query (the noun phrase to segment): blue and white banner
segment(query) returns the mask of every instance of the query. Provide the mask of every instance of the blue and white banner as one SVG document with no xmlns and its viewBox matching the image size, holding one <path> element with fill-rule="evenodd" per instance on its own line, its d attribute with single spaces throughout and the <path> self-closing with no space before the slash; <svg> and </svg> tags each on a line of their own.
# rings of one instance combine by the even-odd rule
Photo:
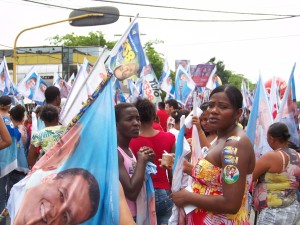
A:
<svg viewBox="0 0 300 225">
<path fill-rule="evenodd" d="M 67 132 L 61 137 L 60 141 L 47 152 L 36 164 L 32 169 L 31 173 L 13 187 L 7 207 L 13 224 L 74 224 L 97 225 L 119 225 L 119 181 L 115 115 L 112 98 L 112 84 L 110 78 L 101 83 L 96 91 L 84 105 L 80 112 L 74 120 L 74 124 L 68 128 Z"/>
<path fill-rule="evenodd" d="M 267 141 L 267 132 L 269 127 L 273 122 L 273 121 L 265 88 L 262 81 L 260 76 L 257 84 L 252 108 L 247 125 L 246 133 L 252 143 L 254 147 L 255 154 L 257 159 L 261 157 L 263 154 L 272 150 Z"/>
<path fill-rule="evenodd" d="M 145 65 L 146 67 L 146 61 L 144 52 L 141 44 L 140 39 L 139 25 L 137 21 L 136 22 L 138 15 L 131 23 L 130 25 L 113 49 L 110 54 L 109 68 L 117 79 L 121 81 L 126 79 L 130 77 L 135 80 L 139 77 L 142 70 Z"/>
<path fill-rule="evenodd" d="M 159 82 L 161 90 L 165 91 L 166 93 L 166 99 L 173 99 L 175 98 L 174 93 L 175 95 L 175 87 L 174 87 L 170 71 L 169 65 L 167 59 L 165 59 L 163 69 L 163 71 L 159 80 Z"/>
<path fill-rule="evenodd" d="M 294 64 L 284 95 L 279 108 L 279 111 L 275 120 L 275 121 L 279 121 L 284 123 L 288 126 L 289 132 L 291 136 L 289 140 L 290 141 L 296 145 L 299 146 L 298 123 L 298 117 L 299 113 L 297 109 L 297 104 L 295 88 L 294 73 L 295 68 L 296 64 Z"/>
<path fill-rule="evenodd" d="M 177 69 L 175 81 L 175 99 L 180 103 L 183 105 L 185 105 L 188 98 L 191 94 L 192 92 L 195 88 L 195 83 L 192 79 L 191 77 L 181 65 L 179 65 Z"/>
</svg>

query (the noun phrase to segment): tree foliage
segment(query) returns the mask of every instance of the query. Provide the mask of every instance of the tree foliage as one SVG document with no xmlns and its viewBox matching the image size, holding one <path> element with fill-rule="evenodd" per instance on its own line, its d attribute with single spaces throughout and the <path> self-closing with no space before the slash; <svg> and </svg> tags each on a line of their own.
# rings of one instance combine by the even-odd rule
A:
<svg viewBox="0 0 300 225">
<path fill-rule="evenodd" d="M 113 42 L 105 40 L 103 33 L 99 31 L 95 31 L 97 32 L 90 32 L 89 31 L 88 36 L 75 35 L 74 33 L 64 35 L 64 36 L 55 35 L 54 37 L 48 39 L 52 45 L 59 46 L 71 46 L 69 47 L 76 46 L 97 46 L 102 47 L 106 46 L 107 48 L 111 50 L 117 42 L 113 41 Z"/>
<path fill-rule="evenodd" d="M 145 54 L 146 54 L 155 73 L 157 77 L 157 79 L 159 79 L 162 73 L 164 61 L 163 54 L 156 51 L 154 47 L 154 45 L 161 44 L 164 42 L 160 40 L 153 40 L 155 41 L 150 41 L 145 44 L 144 47 Z"/>
</svg>

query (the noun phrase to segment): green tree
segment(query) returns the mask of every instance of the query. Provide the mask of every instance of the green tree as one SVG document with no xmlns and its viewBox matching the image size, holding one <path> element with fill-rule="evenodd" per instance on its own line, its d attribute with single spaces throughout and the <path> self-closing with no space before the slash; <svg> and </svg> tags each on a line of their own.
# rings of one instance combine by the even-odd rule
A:
<svg viewBox="0 0 300 225">
<path fill-rule="evenodd" d="M 75 35 L 74 33 L 64 35 L 64 36 L 55 35 L 54 37 L 48 39 L 51 45 L 62 46 L 98 46 L 102 47 L 106 46 L 110 51 L 113 48 L 116 43 L 116 41 L 107 41 L 104 37 L 104 36 L 101 31 L 97 31 L 95 32 L 90 32 L 89 31 L 88 36 Z"/>
<path fill-rule="evenodd" d="M 161 44 L 164 42 L 160 40 L 153 40 L 155 41 L 150 41 L 145 44 L 144 47 L 145 54 L 146 54 L 155 73 L 157 77 L 157 79 L 159 79 L 162 73 L 164 61 L 163 54 L 156 51 L 154 47 L 154 45 Z"/>
</svg>

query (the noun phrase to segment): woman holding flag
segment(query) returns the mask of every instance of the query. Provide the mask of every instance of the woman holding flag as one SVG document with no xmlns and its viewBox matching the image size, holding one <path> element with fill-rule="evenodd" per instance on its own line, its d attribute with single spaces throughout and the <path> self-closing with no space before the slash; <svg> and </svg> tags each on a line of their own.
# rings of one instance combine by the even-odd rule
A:
<svg viewBox="0 0 300 225">
<path fill-rule="evenodd" d="M 193 192 L 190 192 L 185 189 L 179 191 L 171 194 L 171 198 L 177 206 L 184 207 L 191 204 L 197 208 L 187 215 L 187 224 L 191 225 L 202 224 L 208 225 L 223 224 L 241 224 L 239 225 L 249 224 L 248 214 L 246 205 L 248 189 L 252 177 L 252 173 L 255 165 L 255 157 L 252 145 L 245 132 L 236 124 L 242 112 L 242 94 L 236 87 L 225 85 L 218 87 L 212 91 L 210 95 L 208 108 L 209 112 L 209 124 L 212 129 L 217 131 L 217 139 L 209 148 L 208 154 L 203 158 L 200 157 L 196 165 L 189 166 L 186 161 L 184 171 L 193 177 Z"/>
</svg>

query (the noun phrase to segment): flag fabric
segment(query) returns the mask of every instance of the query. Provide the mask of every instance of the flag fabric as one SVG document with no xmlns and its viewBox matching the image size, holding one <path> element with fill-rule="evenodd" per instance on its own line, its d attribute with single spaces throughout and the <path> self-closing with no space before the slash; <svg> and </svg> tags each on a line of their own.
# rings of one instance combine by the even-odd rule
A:
<svg viewBox="0 0 300 225">
<path fill-rule="evenodd" d="M 113 89 L 113 95 L 114 103 L 115 105 L 120 103 L 122 102 L 126 102 L 126 100 L 122 92 L 119 80 L 117 80 L 116 77 L 114 82 Z"/>
<path fill-rule="evenodd" d="M 6 61 L 5 56 L 4 56 L 2 61 L 0 65 L 0 93 L 2 93 L 4 95 L 11 95 L 15 94 L 16 90 L 15 90 L 16 88 L 13 83 L 10 76 Z"/>
<path fill-rule="evenodd" d="M 22 145 L 21 135 L 17 127 L 15 127 L 10 119 L 11 118 L 5 117 L 7 116 L 2 116 L 4 122 L 12 140 L 12 144 L 9 146 L 5 148 L 0 151 L 0 178 L 1 178 L 10 173 L 11 171 L 16 170 L 27 173 L 29 169 L 28 170 L 28 166 L 26 158 L 23 143 Z"/>
<path fill-rule="evenodd" d="M 180 64 L 179 67 L 177 69 L 175 81 L 175 98 L 180 104 L 185 105 L 187 100 L 189 96 L 195 88 L 195 84 L 193 80 L 192 80 L 190 76 Z"/>
<path fill-rule="evenodd" d="M 42 191 L 42 193 L 58 192 L 59 199 L 66 199 L 65 207 L 70 210 L 61 217 L 67 220 L 56 224 L 63 224 L 68 223 L 73 224 L 96 225 L 119 224 L 119 181 L 115 115 L 112 97 L 112 83 L 110 79 L 105 79 L 91 96 L 89 101 L 86 101 L 79 114 L 74 118 L 73 123 L 69 125 L 67 131 L 61 138 L 58 143 L 49 150 L 36 164 L 29 175 L 22 180 L 13 187 L 8 204 L 8 208 L 12 221 L 15 221 L 25 212 L 21 209 L 30 207 L 26 202 L 29 198 L 32 191 L 35 198 L 39 195 L 38 188 L 45 186 L 50 182 L 61 182 L 68 186 L 57 187 L 58 189 L 52 187 L 47 191 Z M 47 214 L 43 209 L 44 206 L 37 206 L 42 212 L 37 214 L 36 218 L 28 218 L 32 221 L 47 220 L 45 215 L 42 219 L 40 214 Z M 78 173 L 82 174 L 79 179 L 74 176 L 69 183 L 64 183 L 68 181 L 63 174 L 70 173 Z M 43 204 L 48 204 L 45 199 Z M 19 203 L 15 200 L 21 199 Z M 54 201 L 52 207 L 56 206 Z M 76 217 L 76 221 L 72 219 Z"/>
<path fill-rule="evenodd" d="M 128 101 L 131 103 L 135 103 L 139 97 L 142 97 L 142 83 L 143 85 L 142 81 L 139 81 L 143 78 L 139 78 L 139 79 L 136 83 L 136 85 L 132 79 L 128 78 L 127 80 L 127 84 L 129 92 L 129 96 Z"/>
<path fill-rule="evenodd" d="M 97 87 L 107 76 L 107 74 L 104 63 L 104 57 L 100 57 L 94 65 L 92 70 L 90 74 L 88 75 L 86 70 L 88 62 L 86 59 L 85 63 L 80 68 L 66 101 L 61 111 L 60 116 L 60 120 L 61 124 L 65 126 L 71 122 L 72 118 L 78 114 L 80 109 L 85 101 L 92 95 L 91 90 L 95 91 Z"/>
<path fill-rule="evenodd" d="M 67 98 L 69 93 L 71 89 L 71 86 L 62 78 L 60 74 L 56 73 L 54 73 L 53 84 L 55 86 L 59 88 L 61 96 L 61 98 Z"/>
<path fill-rule="evenodd" d="M 251 110 L 252 105 L 250 93 L 248 89 L 244 80 L 242 80 L 241 88 L 241 92 L 243 97 L 243 108 L 247 108 L 247 109 Z"/>
<path fill-rule="evenodd" d="M 166 93 L 166 99 L 174 99 L 174 94 L 175 90 L 172 79 L 169 66 L 168 64 L 167 57 L 164 61 L 164 64 L 162 73 L 160 78 L 159 81 L 160 86 L 161 90 L 165 91 Z"/>
<path fill-rule="evenodd" d="M 35 70 L 35 69 L 33 66 L 30 71 L 26 74 L 25 78 L 24 78 L 19 82 L 17 86 L 18 90 L 23 96 L 32 100 L 33 100 L 33 96 L 34 96 L 37 84 L 37 83 L 39 76 Z"/>
<path fill-rule="evenodd" d="M 141 77 L 143 80 L 142 93 L 143 91 L 143 97 L 149 99 L 152 103 L 156 104 L 161 101 L 159 84 L 157 78 L 147 57 L 145 55 L 147 64 L 146 67 L 145 65 L 141 73 Z"/>
<path fill-rule="evenodd" d="M 269 102 L 270 107 L 272 116 L 275 121 L 278 111 L 278 100 L 279 98 L 277 84 L 275 78 L 276 77 L 273 77 L 272 82 L 270 93 Z"/>
<path fill-rule="evenodd" d="M 191 75 L 191 71 L 190 60 L 189 60 L 183 59 L 185 60 L 175 60 L 175 71 L 177 72 L 178 67 L 180 66 L 185 70 L 187 74 Z"/>
<path fill-rule="evenodd" d="M 185 129 L 184 122 L 185 116 L 182 116 L 180 120 L 180 124 L 181 124 L 179 133 L 176 140 L 175 158 L 172 173 L 173 173 L 172 188 L 171 186 L 172 192 L 176 192 L 183 188 L 184 184 L 182 183 L 183 175 L 183 171 L 184 153 L 183 149 L 184 143 L 184 139 Z M 169 220 L 169 225 L 177 225 L 182 223 L 178 222 L 182 220 L 180 217 L 180 208 L 179 208 L 175 205 L 173 205 L 172 210 L 172 214 Z M 187 185 L 186 183 L 185 186 Z"/>
<path fill-rule="evenodd" d="M 215 82 L 212 78 L 216 71 L 216 66 L 212 64 L 198 64 L 192 75 L 192 78 L 196 85 L 197 86 L 202 87 L 206 87 L 210 89 L 213 89 L 213 85 L 217 85 L 218 83 L 215 84 L 214 82 Z M 211 80 L 207 87 L 207 85 L 208 81 L 211 76 Z"/>
<path fill-rule="evenodd" d="M 135 80 L 139 77 L 142 70 L 145 65 L 146 67 L 145 55 L 140 41 L 139 30 L 139 25 L 137 21 L 138 15 L 137 15 L 116 45 L 115 45 L 110 54 L 109 68 L 117 79 L 121 81 L 126 79 L 130 77 Z"/>
<path fill-rule="evenodd" d="M 39 76 L 38 77 L 37 82 L 35 87 L 34 94 L 32 100 L 36 102 L 39 105 L 43 105 L 45 98 L 45 92 L 48 86 L 49 86 L 48 83 Z"/>
<path fill-rule="evenodd" d="M 255 154 L 257 159 L 261 157 L 263 154 L 272 150 L 267 141 L 267 133 L 269 126 L 273 123 L 273 119 L 271 113 L 267 96 L 261 77 L 259 77 L 255 92 L 254 100 L 252 108 L 247 125 L 246 132 L 247 135 L 254 147 Z"/>
<path fill-rule="evenodd" d="M 296 64 L 294 64 L 285 92 L 280 105 L 278 114 L 275 120 L 275 121 L 279 121 L 284 123 L 288 126 L 289 132 L 291 136 L 289 140 L 290 141 L 296 145 L 299 146 L 298 124 L 298 115 L 299 113 L 297 109 L 296 93 L 295 90 L 294 72 Z"/>
<path fill-rule="evenodd" d="M 70 77 L 67 82 L 70 87 L 72 87 L 73 84 L 75 80 L 75 75 L 73 72 L 72 75 Z"/>
</svg>

